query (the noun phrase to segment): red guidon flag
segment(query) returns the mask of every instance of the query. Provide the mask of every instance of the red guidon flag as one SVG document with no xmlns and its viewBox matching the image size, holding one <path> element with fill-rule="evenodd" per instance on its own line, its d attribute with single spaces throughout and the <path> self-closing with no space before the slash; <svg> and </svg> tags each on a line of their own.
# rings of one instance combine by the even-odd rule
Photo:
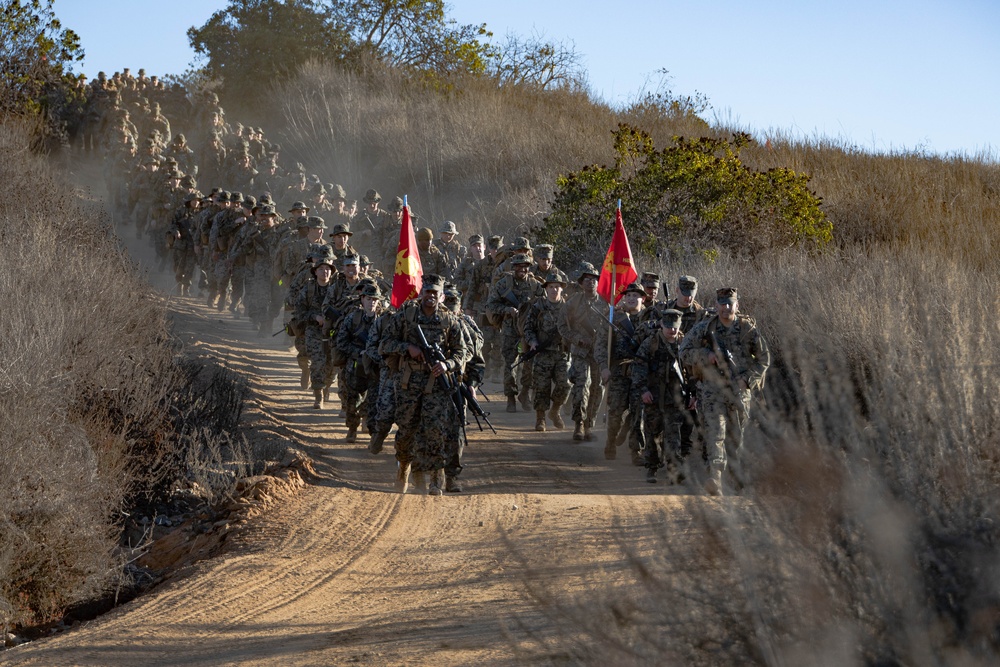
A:
<svg viewBox="0 0 1000 667">
<path fill-rule="evenodd" d="M 423 272 L 408 206 L 404 202 L 402 222 L 396 256 L 391 296 L 391 303 L 393 307 L 398 308 L 407 300 L 416 297 L 419 293 Z"/>
<path fill-rule="evenodd" d="M 600 273 L 597 289 L 599 295 L 612 305 L 616 304 L 622 296 L 622 292 L 627 285 L 637 280 L 638 275 L 634 267 L 633 258 L 625 231 L 620 206 L 616 213 L 616 222 L 614 234 Z M 612 292 L 614 297 L 612 302 Z"/>
</svg>

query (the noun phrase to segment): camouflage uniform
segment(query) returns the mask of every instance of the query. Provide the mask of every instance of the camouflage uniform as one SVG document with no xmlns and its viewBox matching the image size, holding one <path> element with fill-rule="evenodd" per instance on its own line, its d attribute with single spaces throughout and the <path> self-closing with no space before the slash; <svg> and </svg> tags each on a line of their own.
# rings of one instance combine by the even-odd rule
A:
<svg viewBox="0 0 1000 667">
<path fill-rule="evenodd" d="M 640 453 L 643 448 L 642 418 L 643 406 L 639 394 L 633 391 L 632 373 L 635 367 L 633 361 L 640 344 L 654 332 L 649 325 L 640 323 L 642 311 L 633 315 L 621 310 L 616 310 L 613 321 L 616 328 L 610 327 L 605 323 L 599 331 L 596 347 L 598 363 L 602 372 L 607 369 L 610 373 L 607 390 L 607 437 L 605 447 L 605 457 L 613 460 L 616 456 L 616 447 L 625 436 L 635 464 L 641 462 Z M 607 351 L 609 331 L 611 339 L 612 360 L 609 368 Z"/>
<path fill-rule="evenodd" d="M 460 311 L 461 292 L 445 289 L 445 304 L 457 317 L 468 354 L 468 358 L 461 370 L 456 379 L 472 389 L 480 386 L 484 380 L 485 364 L 482 355 L 482 333 L 472 318 Z M 463 436 L 446 443 L 445 462 L 446 490 L 450 492 L 458 492 L 462 490 L 457 479 L 463 468 L 462 459 L 467 438 Z M 463 403 L 461 412 L 458 416 L 460 425 L 463 429 L 467 423 L 468 407 Z"/>
<path fill-rule="evenodd" d="M 655 481 L 655 473 L 658 468 L 669 466 L 673 475 L 685 459 L 681 446 L 681 429 L 688 419 L 684 394 L 686 383 L 681 366 L 677 342 L 668 342 L 661 329 L 647 338 L 639 347 L 632 369 L 632 390 L 639 396 L 649 390 L 654 400 L 644 408 L 645 451 L 644 461 L 649 481 Z"/>
<path fill-rule="evenodd" d="M 408 345 L 421 345 L 416 326 L 420 326 L 430 344 L 439 343 L 446 357 L 446 364 L 450 372 L 461 369 L 467 359 L 467 352 L 458 319 L 441 304 L 432 316 L 425 315 L 419 305 L 415 302 L 403 308 L 390 322 L 380 344 L 380 353 L 385 356 L 395 355 L 400 369 L 395 379 L 396 401 L 395 420 L 398 425 L 396 440 L 396 457 L 404 470 L 411 464 L 414 471 L 439 471 L 447 464 L 447 443 L 457 441 L 460 431 L 456 406 L 451 395 L 432 374 L 427 363 L 413 360 L 408 353 Z"/>
<path fill-rule="evenodd" d="M 369 411 L 370 391 L 377 376 L 372 375 L 373 364 L 364 362 L 370 332 L 377 313 L 367 314 L 361 307 L 355 307 L 343 319 L 338 328 L 334 345 L 346 359 L 339 385 L 341 405 L 346 414 L 346 425 L 349 430 L 348 440 L 352 439 L 361 423 L 362 415 L 367 415 Z"/>
<path fill-rule="evenodd" d="M 459 243 L 457 236 L 453 236 L 451 240 L 446 243 L 442 240 L 434 245 L 440 251 L 443 261 L 443 272 L 439 274 L 442 275 L 448 280 L 455 280 L 457 270 L 459 265 L 465 257 L 468 249 Z M 441 234 L 447 233 L 457 235 L 457 230 L 453 222 L 447 221 L 443 225 L 439 232 Z"/>
<path fill-rule="evenodd" d="M 606 305 L 599 295 L 590 296 L 580 291 L 568 299 L 561 331 L 563 338 L 571 342 L 572 360 L 568 379 L 574 384 L 571 391 L 572 409 L 572 419 L 578 424 L 582 424 L 586 432 L 593 427 L 596 415 L 603 397 L 603 388 L 600 381 L 600 368 L 597 358 L 598 352 L 594 349 L 599 329 L 608 326 L 600 311 L 606 309 Z"/>
<path fill-rule="evenodd" d="M 299 265 L 298 270 L 288 284 L 288 302 L 292 314 L 291 321 L 299 321 L 295 312 L 295 301 L 304 286 L 313 280 L 312 267 L 311 262 L 305 261 Z M 304 329 L 302 334 L 297 334 L 294 339 L 294 344 L 297 354 L 297 363 L 304 373 L 309 370 L 310 359 L 305 342 Z M 307 253 L 307 257 L 332 257 L 332 252 L 328 252 L 329 246 L 318 244 L 310 244 Z"/>
<path fill-rule="evenodd" d="M 562 421 L 558 411 L 566 401 L 571 387 L 568 379 L 569 363 L 569 355 L 559 330 L 560 324 L 564 317 L 565 302 L 561 300 L 554 303 L 545 298 L 539 298 L 531 306 L 524 325 L 524 341 L 527 346 L 536 345 L 538 352 L 533 361 L 533 386 L 534 390 L 533 405 L 539 420 L 544 424 L 544 411 L 550 410 L 549 415 L 557 428 L 561 428 Z"/>
<path fill-rule="evenodd" d="M 231 259 L 241 259 L 245 276 L 246 308 L 247 316 L 256 327 L 261 336 L 270 331 L 281 304 L 281 296 L 280 289 L 273 277 L 273 259 L 279 240 L 279 233 L 273 226 L 265 229 L 254 219 L 244 224 L 234 241 L 230 254 Z M 266 213 L 273 216 L 273 206 L 264 207 Z"/>
<path fill-rule="evenodd" d="M 750 409 L 751 392 L 762 385 L 764 375 L 770 364 L 769 350 L 753 319 L 738 313 L 731 326 L 725 326 L 717 316 L 712 316 L 698 324 L 686 335 L 680 345 L 680 355 L 685 365 L 691 368 L 697 383 L 698 406 L 704 423 L 708 461 L 712 472 L 725 470 L 727 464 L 739 475 L 739 456 L 743 439 L 743 431 Z M 712 351 L 709 335 L 714 333 L 720 349 L 729 350 L 735 365 L 735 379 L 718 350 Z M 719 365 L 709 364 L 709 354 L 714 352 Z M 741 380 L 749 387 L 745 390 L 738 384 Z"/>
<path fill-rule="evenodd" d="M 493 259 L 488 255 L 471 267 L 471 276 L 467 279 L 468 291 L 462 290 L 466 297 L 464 308 L 470 315 L 477 319 L 484 336 L 483 354 L 489 368 L 498 369 L 502 367 L 502 359 L 500 351 L 501 343 L 500 329 L 494 324 L 486 308 L 489 296 L 493 271 Z M 502 375 L 494 371 L 490 374 L 498 379 L 502 379 Z"/>
<path fill-rule="evenodd" d="M 313 280 L 302 287 L 295 301 L 295 318 L 306 323 L 304 339 L 306 352 L 310 361 L 310 371 L 311 387 L 313 391 L 328 389 L 333 380 L 333 367 L 331 363 L 331 343 L 327 328 L 316 322 L 315 317 L 323 315 L 323 303 L 330 286 L 321 286 Z"/>
<path fill-rule="evenodd" d="M 196 231 L 195 227 L 198 210 L 185 205 L 175 211 L 171 224 L 167 232 L 172 257 L 175 279 L 181 294 L 185 295 L 189 294 L 193 276 L 195 263 L 194 244 Z M 196 196 L 192 195 L 192 199 Z"/>
<path fill-rule="evenodd" d="M 485 306 L 486 311 L 492 315 L 493 323 L 500 322 L 501 338 L 501 352 L 504 363 L 504 392 L 508 399 L 508 410 L 512 405 L 511 400 L 518 395 L 517 379 L 512 368 L 518 357 L 521 333 L 518 329 L 517 316 L 507 313 L 509 308 L 524 309 L 538 292 L 539 284 L 536 278 L 529 273 L 524 279 L 517 279 L 513 273 L 503 275 L 492 287 Z M 526 377 L 522 370 L 521 375 L 521 390 L 526 396 L 530 388 L 530 376 Z"/>
<path fill-rule="evenodd" d="M 399 368 L 391 368 L 379 351 L 379 346 L 385 331 L 394 313 L 385 313 L 375 319 L 369 331 L 366 352 L 371 364 L 378 370 L 378 386 L 375 401 L 369 400 L 369 410 L 367 427 L 374 440 L 377 434 L 380 438 L 379 443 L 387 436 L 390 431 L 395 418 L 395 377 Z M 380 443 L 378 449 L 382 448 Z"/>
<path fill-rule="evenodd" d="M 335 336 L 343 319 L 349 311 L 357 307 L 358 303 L 358 297 L 356 290 L 361 284 L 360 278 L 352 282 L 347 280 L 344 274 L 337 274 L 331 283 L 331 287 L 324 303 L 324 312 L 327 313 L 328 325 Z M 347 400 L 343 394 L 345 380 L 344 376 L 346 367 L 340 364 L 336 370 L 338 382 L 338 393 L 342 402 Z M 356 263 L 358 257 L 351 255 L 349 261 Z M 331 248 L 334 253 L 337 251 Z"/>
</svg>

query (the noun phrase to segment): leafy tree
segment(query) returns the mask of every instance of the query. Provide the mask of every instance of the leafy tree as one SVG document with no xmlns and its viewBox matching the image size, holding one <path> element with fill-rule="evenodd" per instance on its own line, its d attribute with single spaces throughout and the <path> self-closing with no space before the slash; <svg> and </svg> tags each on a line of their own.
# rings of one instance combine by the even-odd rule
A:
<svg viewBox="0 0 1000 667">
<path fill-rule="evenodd" d="M 204 62 L 204 70 L 207 77 L 222 79 L 224 94 L 243 95 L 256 90 L 282 76 L 289 75 L 308 60 L 334 57 L 347 49 L 349 37 L 333 20 L 328 10 L 313 0 L 232 0 L 225 9 L 215 12 L 203 26 L 190 28 L 187 34 L 193 49 Z"/>
<path fill-rule="evenodd" d="M 76 80 L 72 74 L 73 63 L 83 60 L 84 55 L 78 35 L 71 30 L 64 28 L 53 12 L 51 0 L 0 0 L 0 117 L 11 115 L 27 115 L 44 116 L 51 121 L 51 108 L 55 100 L 62 99 L 75 88 Z"/>
<path fill-rule="evenodd" d="M 349 33 L 352 45 L 345 57 L 372 57 L 388 65 L 440 75 L 461 73 L 484 74 L 491 51 L 478 38 L 491 36 L 484 25 L 462 25 L 446 17 L 447 6 L 443 0 L 328 0 L 324 3 L 339 28 Z"/>
<path fill-rule="evenodd" d="M 659 151 L 646 132 L 621 123 L 614 133 L 615 166 L 590 166 L 558 178 L 552 212 L 537 231 L 541 240 L 556 242 L 566 258 L 577 257 L 607 244 L 612 228 L 609 221 L 618 199 L 622 200 L 623 215 L 633 247 L 644 253 L 682 257 L 697 254 L 710 256 L 722 248 L 736 255 L 753 256 L 767 247 L 800 245 L 817 250 L 832 241 L 832 224 L 820 208 L 820 199 L 808 189 L 809 177 L 782 167 L 759 172 L 744 166 L 738 152 L 753 141 L 747 134 L 736 133 L 731 140 L 707 138 L 689 139 L 674 137 L 673 144 Z"/>
<path fill-rule="evenodd" d="M 384 64 L 436 75 L 460 73 L 482 74 L 486 69 L 490 51 L 477 37 L 489 35 L 484 26 L 460 25 L 447 17 L 444 0 L 231 0 L 226 8 L 217 12 L 203 25 L 188 29 L 188 38 L 199 57 L 205 61 L 204 70 L 208 77 L 222 79 L 224 94 L 238 94 L 294 72 L 300 65 L 311 59 L 357 64 L 373 59 Z"/>
</svg>

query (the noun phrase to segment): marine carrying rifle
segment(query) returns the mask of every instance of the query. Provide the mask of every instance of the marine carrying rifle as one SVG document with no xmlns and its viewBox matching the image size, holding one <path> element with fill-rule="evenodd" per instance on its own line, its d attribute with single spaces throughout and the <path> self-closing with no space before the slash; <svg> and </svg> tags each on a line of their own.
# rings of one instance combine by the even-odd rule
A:
<svg viewBox="0 0 1000 667">
<path fill-rule="evenodd" d="M 511 370 L 524 363 L 532 359 L 547 348 L 547 346 L 539 344 L 534 350 L 529 350 L 519 355 L 518 360 L 511 366 Z"/>
<path fill-rule="evenodd" d="M 741 392 L 739 385 L 738 372 L 735 361 L 731 353 L 718 339 L 714 331 L 709 327 L 706 334 L 709 343 L 716 357 L 717 361 L 722 360 L 725 365 L 724 373 L 729 381 L 733 400 L 736 402 L 738 411 L 744 413 L 743 402 L 739 399 Z"/>
<path fill-rule="evenodd" d="M 439 384 L 443 389 L 451 394 L 460 416 L 464 413 L 464 408 L 466 404 L 475 418 L 480 430 L 484 430 L 480 419 L 484 420 L 495 435 L 497 432 L 489 420 L 489 413 L 484 411 L 472 392 L 466 384 L 458 379 L 452 377 L 451 372 L 447 372 L 438 377 Z M 432 366 L 438 363 L 446 363 L 446 358 L 439 343 L 429 344 L 421 325 L 416 326 L 420 342 L 420 347 L 428 364 Z M 468 442 L 464 426 L 464 419 L 460 425 L 466 445 Z"/>
</svg>

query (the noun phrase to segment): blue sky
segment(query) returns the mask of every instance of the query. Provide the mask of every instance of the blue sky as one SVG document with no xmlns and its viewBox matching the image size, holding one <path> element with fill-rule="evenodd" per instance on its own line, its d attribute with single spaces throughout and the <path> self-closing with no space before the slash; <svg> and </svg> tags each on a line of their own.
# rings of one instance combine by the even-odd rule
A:
<svg viewBox="0 0 1000 667">
<path fill-rule="evenodd" d="M 635 0 L 566 2 L 530 0 L 453 0 L 451 15 L 462 23 L 485 23 L 500 39 L 509 31 L 573 43 L 581 56 L 593 92 L 613 104 L 624 104 L 660 84 L 659 69 L 669 70 L 669 86 L 677 95 L 703 93 L 722 122 L 762 135 L 771 132 L 810 138 L 821 136 L 838 139 L 867 150 L 918 150 L 937 153 L 1000 154 L 1000 128 L 995 121 L 1000 99 L 1000 3 L 983 0 L 838 1 Z M 194 59 L 185 32 L 228 3 L 222 0 L 55 0 L 54 9 L 65 25 L 79 33 L 87 56 L 81 70 L 92 76 L 102 69 L 110 73 L 125 66 L 160 74 L 182 72 Z"/>
</svg>

